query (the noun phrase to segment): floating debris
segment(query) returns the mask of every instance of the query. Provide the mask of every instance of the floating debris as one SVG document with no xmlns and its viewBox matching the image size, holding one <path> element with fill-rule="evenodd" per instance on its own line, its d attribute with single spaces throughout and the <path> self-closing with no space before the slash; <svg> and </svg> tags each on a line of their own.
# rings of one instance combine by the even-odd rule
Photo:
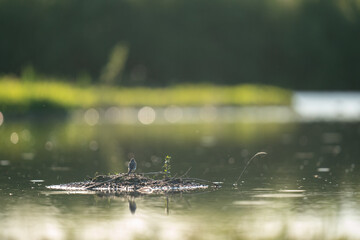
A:
<svg viewBox="0 0 360 240">
<path fill-rule="evenodd" d="M 30 182 L 35 183 L 41 183 L 45 181 L 40 179 L 39 180 L 35 179 L 34 180 L 30 180 Z"/>
<path fill-rule="evenodd" d="M 9 166 L 10 165 L 10 161 L 8 160 L 0 160 L 0 166 Z"/>
<path fill-rule="evenodd" d="M 33 160 L 35 155 L 34 153 L 30 152 L 25 152 L 27 153 L 22 153 L 22 158 L 25 160 Z"/>
<path fill-rule="evenodd" d="M 56 166 L 52 166 L 49 168 L 53 171 L 69 171 L 70 169 L 70 167 L 66 167 Z"/>
<path fill-rule="evenodd" d="M 147 177 L 141 174 L 130 173 L 132 174 L 121 173 L 116 175 L 99 175 L 87 181 L 81 182 L 76 182 L 65 184 L 45 186 L 49 189 L 72 191 L 95 191 L 118 192 L 129 193 L 134 192 L 144 194 L 175 192 L 183 192 L 208 189 L 211 187 L 220 187 L 219 185 L 205 180 L 194 178 L 168 178 L 157 180 Z"/>
<path fill-rule="evenodd" d="M 54 195 L 66 195 L 75 194 L 92 195 L 96 194 L 96 192 L 94 191 L 87 191 L 81 190 L 83 191 L 42 191 L 41 193 L 47 196 Z"/>
<path fill-rule="evenodd" d="M 321 168 L 319 168 L 318 167 L 317 172 L 329 172 L 330 170 L 330 168 L 326 168 L 325 167 Z"/>
</svg>

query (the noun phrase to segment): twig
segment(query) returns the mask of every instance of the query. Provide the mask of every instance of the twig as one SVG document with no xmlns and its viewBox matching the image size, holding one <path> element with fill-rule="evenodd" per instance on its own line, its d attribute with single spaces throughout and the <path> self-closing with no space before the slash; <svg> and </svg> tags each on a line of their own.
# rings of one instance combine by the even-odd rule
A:
<svg viewBox="0 0 360 240">
<path fill-rule="evenodd" d="M 114 181 L 121 177 L 128 175 L 129 174 L 121 174 L 115 177 L 112 177 L 112 178 L 105 181 L 99 182 L 97 182 L 91 185 L 86 187 L 85 189 L 90 189 L 101 185 L 108 182 Z M 146 173 L 142 173 L 142 175 L 151 175 L 160 174 L 164 174 L 164 173 L 160 171 L 158 172 L 152 172 Z"/>
<path fill-rule="evenodd" d="M 166 174 L 164 172 L 160 171 L 158 172 L 152 172 L 146 173 L 142 173 L 142 175 L 151 175 L 162 174 Z"/>
<path fill-rule="evenodd" d="M 265 152 L 259 152 L 257 153 L 248 161 L 240 175 L 237 180 L 237 181 L 232 185 L 237 186 L 238 182 L 241 178 L 247 168 L 253 159 L 255 159 L 257 156 L 266 155 L 268 154 Z"/>
<path fill-rule="evenodd" d="M 185 176 L 189 173 L 192 168 L 191 166 L 183 175 L 178 178 L 181 178 Z"/>
<path fill-rule="evenodd" d="M 114 181 L 119 178 L 124 176 L 124 174 L 119 174 L 121 175 L 117 176 L 105 181 L 95 183 L 91 185 L 86 187 L 85 189 L 90 189 L 95 187 L 98 186 L 103 185 L 101 184 L 109 182 Z"/>
<path fill-rule="evenodd" d="M 170 181 L 175 179 L 177 175 L 177 173 L 175 173 L 175 175 L 171 178 L 164 180 L 166 181 Z"/>
<path fill-rule="evenodd" d="M 196 178 L 183 178 L 183 180 L 193 180 L 203 182 L 210 183 L 216 186 L 220 186 L 219 185 L 213 182 L 207 180 Z"/>
</svg>

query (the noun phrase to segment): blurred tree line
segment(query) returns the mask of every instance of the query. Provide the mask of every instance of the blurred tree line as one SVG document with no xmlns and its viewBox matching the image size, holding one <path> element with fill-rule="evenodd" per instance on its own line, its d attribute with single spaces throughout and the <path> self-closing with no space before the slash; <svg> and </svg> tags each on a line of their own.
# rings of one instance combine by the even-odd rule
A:
<svg viewBox="0 0 360 240">
<path fill-rule="evenodd" d="M 360 89 L 360 5 L 359 0 L 175 0 L 0 0 L 0 73 L 4 74 L 36 71 L 41 74 L 66 78 L 70 81 L 81 81 L 104 82 L 110 84 L 159 86 L 172 84 L 194 82 L 209 82 L 221 84 L 257 83 L 270 84 L 296 89 L 345 89 L 349 90 Z"/>
</svg>

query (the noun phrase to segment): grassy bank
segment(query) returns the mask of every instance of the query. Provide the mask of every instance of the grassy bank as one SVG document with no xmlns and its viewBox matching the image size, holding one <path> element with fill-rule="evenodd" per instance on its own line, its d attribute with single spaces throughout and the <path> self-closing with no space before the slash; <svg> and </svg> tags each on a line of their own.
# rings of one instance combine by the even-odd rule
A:
<svg viewBox="0 0 360 240">
<path fill-rule="evenodd" d="M 2 110 L 19 109 L 31 110 L 44 107 L 66 109 L 110 106 L 114 105 L 121 106 L 144 106 L 142 105 L 157 106 L 175 105 L 182 106 L 196 106 L 209 104 L 216 105 L 289 105 L 291 102 L 291 92 L 283 89 L 271 86 L 257 85 L 218 86 L 214 85 L 180 85 L 163 88 L 131 87 L 118 87 L 99 85 L 90 85 L 82 86 L 74 84 L 51 80 L 31 81 L 27 81 L 12 77 L 2 77 L 0 80 L 0 106 Z"/>
</svg>

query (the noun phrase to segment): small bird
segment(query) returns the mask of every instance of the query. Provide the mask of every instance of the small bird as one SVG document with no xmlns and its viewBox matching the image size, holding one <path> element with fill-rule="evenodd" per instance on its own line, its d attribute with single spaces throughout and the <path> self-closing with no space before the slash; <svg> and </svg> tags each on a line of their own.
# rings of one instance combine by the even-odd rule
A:
<svg viewBox="0 0 360 240">
<path fill-rule="evenodd" d="M 137 164 L 134 158 L 131 158 L 131 159 L 128 165 L 128 174 L 130 174 L 130 173 L 135 171 L 136 169 Z"/>
</svg>

